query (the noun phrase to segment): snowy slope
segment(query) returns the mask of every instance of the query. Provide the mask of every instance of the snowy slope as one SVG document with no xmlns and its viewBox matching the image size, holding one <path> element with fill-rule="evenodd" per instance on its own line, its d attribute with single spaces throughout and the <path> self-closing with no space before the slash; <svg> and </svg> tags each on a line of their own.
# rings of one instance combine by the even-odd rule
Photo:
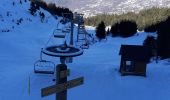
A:
<svg viewBox="0 0 170 100">
<path fill-rule="evenodd" d="M 29 74 L 33 72 L 33 63 L 37 60 L 39 59 L 39 54 L 41 47 L 43 47 L 46 42 L 53 31 L 56 27 L 57 21 L 51 17 L 50 13 L 45 12 L 48 22 L 46 23 L 41 23 L 40 19 L 38 15 L 35 17 L 31 16 L 28 11 L 29 7 L 29 3 L 24 3 L 21 5 L 18 0 L 15 0 L 15 7 L 11 5 L 14 0 L 2 0 L 0 4 L 1 11 L 0 14 L 1 14 L 4 21 L 0 21 L 1 25 L 0 30 L 6 29 L 10 29 L 12 31 L 8 32 L 0 32 L 0 42 L 1 46 L 0 53 L 0 66 L 1 64 L 0 77 L 1 81 L 0 82 L 1 88 L 0 86 L 0 91 L 4 91 L 0 93 L 0 100 L 11 100 L 12 98 L 18 100 L 25 100 L 26 97 L 29 97 L 27 91 L 28 78 Z M 12 19 L 17 20 L 22 17 L 24 19 L 23 20 L 22 24 L 18 25 L 14 22 L 11 21 Z M 7 10 L 8 12 L 9 10 L 12 15 L 13 16 L 6 16 Z M 14 25 L 14 29 L 10 28 Z M 31 21 L 27 20 L 27 18 L 31 20 Z M 30 100 L 29 98 L 26 100 Z"/>
<path fill-rule="evenodd" d="M 116 37 L 117 38 L 108 37 L 107 41 L 98 42 L 92 45 L 91 45 L 89 49 L 85 50 L 83 55 L 75 58 L 74 59 L 73 63 L 67 64 L 71 71 L 71 75 L 67 78 L 70 80 L 78 77 L 83 76 L 85 80 L 84 85 L 68 90 L 68 100 L 170 100 L 170 90 L 169 86 L 170 82 L 170 64 L 166 61 L 161 61 L 157 64 L 154 62 L 148 64 L 147 71 L 147 77 L 133 76 L 120 76 L 118 71 L 120 62 L 120 57 L 118 54 L 121 44 L 137 44 L 141 45 L 147 34 L 142 32 L 137 35 L 128 38 L 124 38 Z M 33 73 L 33 65 L 35 61 L 39 59 L 39 54 L 42 46 L 44 47 L 54 29 L 56 29 L 57 20 L 53 19 L 53 17 L 48 17 L 48 22 L 42 24 L 39 17 L 32 17 L 28 12 L 29 3 L 26 3 L 23 5 L 18 4 L 17 7 L 12 8 L 11 3 L 14 0 L 4 0 L 3 3 L 0 3 L 0 8 L 9 8 L 7 9 L 1 10 L 0 14 L 4 16 L 7 10 L 18 13 L 13 15 L 13 17 L 9 17 L 10 20 L 14 17 L 19 18 L 22 16 L 24 18 L 31 18 L 32 22 L 23 21 L 23 24 L 15 27 L 12 31 L 8 32 L 0 32 L 0 45 L 1 43 L 0 52 L 0 100 L 55 100 L 55 95 L 50 96 L 42 98 L 40 90 L 45 87 L 56 84 L 52 80 L 54 77 L 54 75 L 47 75 L 37 74 Z M 45 59 L 55 62 L 55 64 L 59 64 L 59 58 L 44 56 Z M 1 27 L 7 27 L 15 24 L 8 21 L 6 23 L 1 24 Z M 94 33 L 95 31 L 93 27 L 88 27 L 87 29 L 89 33 Z M 28 89 L 28 82 L 29 76 L 31 80 L 30 83 L 30 95 Z M 47 16 L 51 16 L 47 12 L 43 11 Z M 8 16 L 3 19 L 8 20 Z"/>
</svg>

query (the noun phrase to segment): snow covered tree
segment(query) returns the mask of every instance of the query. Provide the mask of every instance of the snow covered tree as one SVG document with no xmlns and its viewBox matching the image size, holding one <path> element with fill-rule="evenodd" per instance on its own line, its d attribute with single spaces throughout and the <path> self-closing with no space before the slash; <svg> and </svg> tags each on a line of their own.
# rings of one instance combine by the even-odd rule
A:
<svg viewBox="0 0 170 100">
<path fill-rule="evenodd" d="M 106 36 L 106 32 L 105 27 L 106 27 L 104 22 L 102 21 L 101 21 L 96 28 L 96 35 L 99 39 L 100 40 L 105 38 Z"/>
</svg>

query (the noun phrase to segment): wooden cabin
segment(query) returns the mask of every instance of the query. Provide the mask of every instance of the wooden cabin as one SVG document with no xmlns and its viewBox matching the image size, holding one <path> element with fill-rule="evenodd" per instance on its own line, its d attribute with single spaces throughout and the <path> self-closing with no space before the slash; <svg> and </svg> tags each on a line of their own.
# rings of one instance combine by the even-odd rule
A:
<svg viewBox="0 0 170 100">
<path fill-rule="evenodd" d="M 122 76 L 123 75 L 137 75 L 146 76 L 146 68 L 147 64 L 149 61 L 149 57 L 148 50 L 146 46 L 132 45 L 121 45 L 121 46 L 120 50 L 119 55 L 121 55 L 120 69 L 119 70 Z"/>
</svg>

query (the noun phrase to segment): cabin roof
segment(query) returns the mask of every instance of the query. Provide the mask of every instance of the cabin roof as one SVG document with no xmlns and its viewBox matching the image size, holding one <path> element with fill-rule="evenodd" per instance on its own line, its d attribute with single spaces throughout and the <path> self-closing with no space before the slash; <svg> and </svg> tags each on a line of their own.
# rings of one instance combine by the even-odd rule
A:
<svg viewBox="0 0 170 100">
<path fill-rule="evenodd" d="M 147 62 L 149 61 L 149 55 L 148 48 L 146 46 L 134 45 L 121 45 L 120 51 L 119 52 L 119 56 L 120 54 L 123 58 L 123 59 L 132 61 L 136 61 Z"/>
</svg>

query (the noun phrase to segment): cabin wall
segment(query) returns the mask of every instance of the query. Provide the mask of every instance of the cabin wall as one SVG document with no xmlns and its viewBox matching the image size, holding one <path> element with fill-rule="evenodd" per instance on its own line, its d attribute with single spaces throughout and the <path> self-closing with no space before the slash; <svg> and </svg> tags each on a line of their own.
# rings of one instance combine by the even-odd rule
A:
<svg viewBox="0 0 170 100">
<path fill-rule="evenodd" d="M 122 56 L 121 58 L 119 70 L 120 73 L 122 70 Z"/>
<path fill-rule="evenodd" d="M 135 73 L 142 74 L 146 74 L 146 62 L 135 62 Z"/>
<path fill-rule="evenodd" d="M 146 76 L 146 70 L 147 62 L 133 61 L 131 62 L 133 63 L 132 66 L 134 66 L 134 70 L 128 72 L 127 70 L 126 72 L 126 61 L 128 61 L 126 58 L 125 60 L 123 56 L 121 56 L 120 67 L 119 72 L 123 75 L 127 75 L 125 74 L 129 75 L 127 74 L 135 75 L 139 75 Z"/>
<path fill-rule="evenodd" d="M 120 66 L 119 72 L 120 70 L 120 72 L 124 72 L 125 70 L 125 59 L 124 61 L 123 57 L 121 57 Z"/>
</svg>

